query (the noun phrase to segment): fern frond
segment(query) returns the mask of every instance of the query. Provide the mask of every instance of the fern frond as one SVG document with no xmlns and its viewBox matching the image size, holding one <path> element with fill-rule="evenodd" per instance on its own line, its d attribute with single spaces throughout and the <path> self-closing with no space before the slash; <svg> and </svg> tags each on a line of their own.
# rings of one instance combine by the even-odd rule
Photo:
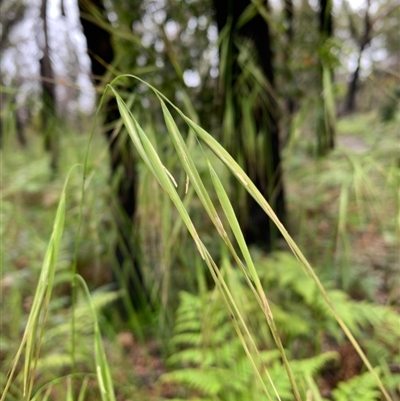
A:
<svg viewBox="0 0 400 401">
<path fill-rule="evenodd" d="M 208 396 L 213 396 L 217 394 L 221 391 L 222 385 L 219 377 L 211 370 L 202 370 L 194 368 L 179 370 L 164 374 L 160 379 L 164 382 L 169 381 L 187 385 L 191 389 L 198 391 Z"/>
<path fill-rule="evenodd" d="M 176 365 L 191 366 L 195 365 L 196 366 L 200 365 L 205 362 L 209 358 L 204 354 L 208 351 L 203 352 L 197 348 L 189 348 L 179 352 L 175 352 L 173 355 L 168 358 L 168 363 L 171 364 Z"/>
<path fill-rule="evenodd" d="M 327 363 L 333 360 L 337 360 L 338 356 L 337 352 L 331 351 L 318 355 L 314 357 L 300 360 L 296 360 L 291 363 L 295 375 L 303 377 L 316 375 Z"/>
<path fill-rule="evenodd" d="M 333 390 L 332 394 L 334 401 L 375 401 L 379 399 L 380 395 L 376 382 L 370 372 L 363 373 L 365 374 L 357 376 L 346 382 L 340 382 L 335 390 Z"/>
<path fill-rule="evenodd" d="M 182 346 L 182 347 L 191 345 L 194 346 L 200 344 L 201 336 L 199 332 L 199 331 L 194 331 L 185 332 L 185 330 L 180 330 L 178 333 L 176 329 L 177 334 L 174 335 L 170 342 L 172 346 Z M 201 328 L 199 326 L 198 330 Z"/>
</svg>

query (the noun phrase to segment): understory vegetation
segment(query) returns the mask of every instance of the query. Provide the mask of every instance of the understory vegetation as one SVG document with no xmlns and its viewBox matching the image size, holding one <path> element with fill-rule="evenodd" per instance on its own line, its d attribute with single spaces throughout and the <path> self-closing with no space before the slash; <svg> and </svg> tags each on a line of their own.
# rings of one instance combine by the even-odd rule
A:
<svg viewBox="0 0 400 401">
<path fill-rule="evenodd" d="M 85 120 L 77 130 L 61 124 L 58 128 L 61 140 L 58 173 L 51 170 L 34 122 L 28 128 L 29 147 L 20 152 L 11 128 L 3 139 L 1 195 L 2 275 L 1 283 L 0 348 L 2 401 L 41 400 L 257 400 L 261 399 L 359 401 L 400 399 L 399 311 L 400 297 L 399 254 L 400 226 L 400 143 L 398 114 L 386 123 L 374 112 L 339 118 L 336 149 L 324 158 L 316 158 L 308 133 L 311 120 L 298 121 L 284 150 L 283 167 L 287 187 L 288 221 L 276 250 L 268 254 L 246 246 L 230 202 L 229 185 L 232 174 L 256 198 L 278 227 L 274 213 L 217 141 L 193 122 L 197 117 L 173 108 L 157 90 L 158 117 L 147 115 L 143 109 L 128 106 L 130 97 L 111 86 L 123 119 L 116 126 L 133 141 L 137 151 L 140 182 L 137 220 L 142 262 L 152 305 L 148 310 L 120 314 L 115 306 L 127 296 L 111 286 L 117 230 L 111 212 L 115 195 L 108 175 L 108 150 L 95 120 L 93 137 Z"/>
</svg>

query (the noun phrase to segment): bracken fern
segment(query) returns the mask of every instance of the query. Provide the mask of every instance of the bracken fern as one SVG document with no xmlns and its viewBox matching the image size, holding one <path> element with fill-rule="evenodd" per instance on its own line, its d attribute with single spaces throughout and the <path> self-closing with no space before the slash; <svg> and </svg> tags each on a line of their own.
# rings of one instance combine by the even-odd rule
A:
<svg viewBox="0 0 400 401">
<path fill-rule="evenodd" d="M 244 351 L 240 341 L 233 333 L 231 320 L 224 307 L 217 291 L 207 292 L 203 297 L 185 292 L 180 293 L 180 304 L 176 315 L 175 333 L 171 340 L 171 345 L 173 349 L 169 362 L 174 370 L 162 376 L 162 381 L 171 381 L 179 384 L 188 390 L 202 395 L 201 401 L 214 397 L 220 400 L 259 400 L 264 395 L 254 374 L 251 364 Z M 275 349 L 266 348 L 258 338 L 260 350 L 257 366 L 260 372 L 267 370 L 276 388 L 281 400 L 292 400 L 293 396 L 290 384 L 281 361 L 279 352 Z M 327 352 L 312 358 L 292 361 L 291 366 L 303 397 L 308 389 L 306 378 L 314 376 L 324 367 L 327 362 L 338 357 L 335 352 Z M 243 282 L 239 291 L 248 291 L 247 285 Z M 238 276 L 238 272 L 230 270 L 229 274 Z M 249 326 L 255 325 L 249 315 Z M 253 298 L 253 303 L 257 304 Z"/>
<path fill-rule="evenodd" d="M 339 383 L 338 387 L 332 392 L 332 396 L 334 401 L 374 401 L 379 399 L 380 394 L 375 381 L 369 371 L 364 373 L 364 374 L 356 376 L 347 382 L 343 382 Z"/>
</svg>

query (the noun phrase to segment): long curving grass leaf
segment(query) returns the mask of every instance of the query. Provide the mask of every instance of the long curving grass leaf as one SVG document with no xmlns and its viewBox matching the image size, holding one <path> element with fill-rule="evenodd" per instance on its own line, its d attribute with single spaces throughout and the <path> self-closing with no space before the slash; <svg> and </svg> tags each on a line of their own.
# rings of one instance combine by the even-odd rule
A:
<svg viewBox="0 0 400 401">
<path fill-rule="evenodd" d="M 96 373 L 101 395 L 102 401 L 116 401 L 116 399 L 110 369 L 104 349 L 101 336 L 96 310 L 86 283 L 80 275 L 77 275 L 76 278 L 80 283 L 83 289 L 92 311 L 92 315 L 94 322 L 94 348 L 96 368 Z"/>
<path fill-rule="evenodd" d="M 21 343 L 16 354 L 10 373 L 0 400 L 5 400 L 16 371 L 17 366 L 25 347 L 25 357 L 23 375 L 23 397 L 29 400 L 35 376 L 36 366 L 40 350 L 43 329 L 48 310 L 53 287 L 58 255 L 64 227 L 66 203 L 66 188 L 73 169 L 69 172 L 62 191 L 55 218 L 52 232 L 45 255 L 36 291 L 34 297 L 32 305 Z"/>
</svg>

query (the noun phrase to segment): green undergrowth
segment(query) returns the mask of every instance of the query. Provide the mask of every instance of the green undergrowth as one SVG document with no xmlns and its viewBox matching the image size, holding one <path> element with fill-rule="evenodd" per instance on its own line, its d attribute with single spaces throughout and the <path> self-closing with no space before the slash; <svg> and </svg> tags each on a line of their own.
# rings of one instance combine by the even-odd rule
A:
<svg viewBox="0 0 400 401">
<path fill-rule="evenodd" d="M 290 228 L 301 248 L 305 250 L 307 257 L 318 266 L 324 268 L 322 274 L 330 275 L 338 285 L 356 297 L 366 297 L 374 301 L 380 292 L 389 303 L 398 303 L 399 299 L 391 291 L 400 284 L 397 277 L 399 256 L 398 250 L 400 223 L 400 197 L 398 191 L 400 183 L 400 171 L 399 164 L 400 144 L 399 123 L 398 119 L 386 124 L 379 121 L 375 112 L 364 115 L 356 115 L 339 120 L 338 126 L 337 147 L 327 158 L 317 160 L 304 156 L 307 151 L 307 145 L 300 141 L 296 144 L 296 150 L 287 155 L 286 164 L 287 191 L 292 219 Z"/>
<path fill-rule="evenodd" d="M 138 151 L 140 181 L 138 222 L 142 241 L 143 264 L 151 294 L 159 308 L 148 331 L 163 344 L 163 367 L 158 374 L 139 376 L 132 354 L 148 346 L 144 339 L 140 346 L 136 337 L 122 347 L 117 333 L 128 326 L 109 324 L 110 306 L 121 294 L 109 289 L 116 232 L 110 209 L 113 199 L 108 174 L 109 161 L 106 145 L 98 133 L 91 139 L 82 199 L 82 173 L 88 136 L 67 131 L 62 139 L 59 173 L 51 173 L 39 138 L 32 132 L 27 149 L 19 149 L 9 141 L 2 153 L 1 212 L 2 252 L 0 360 L 0 382 L 5 391 L 2 400 L 102 400 L 127 399 L 136 393 L 139 400 L 163 399 L 164 386 L 172 386 L 174 399 L 223 400 L 295 399 L 372 400 L 389 399 L 398 399 L 398 324 L 399 286 L 395 279 L 400 221 L 398 149 L 395 122 L 383 126 L 373 114 L 339 121 L 339 136 L 358 136 L 365 129 L 365 152 L 339 147 L 327 158 L 315 161 L 303 143 L 294 141 L 284 160 L 290 216 L 288 229 L 294 240 L 281 228 L 286 240 L 279 251 L 267 256 L 245 245 L 225 190 L 231 173 L 255 195 L 272 219 L 276 218 L 237 165 L 212 138 L 181 111 L 174 109 L 157 91 L 161 120 L 153 123 L 141 111 L 133 113 L 116 89 L 115 93 L 125 126 Z M 334 376 L 348 361 L 340 348 L 351 343 L 359 348 L 351 354 L 364 359 L 352 377 Z M 143 390 L 148 379 L 155 382 L 151 393 Z M 140 364 L 152 357 L 145 352 Z"/>
<path fill-rule="evenodd" d="M 197 400 L 219 399 L 224 400 L 257 400 L 263 397 L 263 393 L 252 371 L 252 367 L 238 339 L 231 331 L 231 318 L 222 307 L 222 301 L 216 290 L 198 295 L 182 292 L 180 298 L 180 305 L 177 311 L 173 337 L 170 342 L 171 354 L 168 362 L 173 370 L 161 377 L 162 381 L 171 381 L 180 384 L 185 390 L 183 400 L 197 394 Z M 271 309 L 283 341 L 288 349 L 288 353 L 293 359 L 291 363 L 303 399 L 312 394 L 313 399 L 324 400 L 318 387 L 326 379 L 328 371 L 350 363 L 345 354 L 341 355 L 336 351 L 337 347 L 345 342 L 345 338 L 310 277 L 299 272 L 299 262 L 288 253 L 282 252 L 268 257 L 255 254 L 255 261 L 263 286 L 271 301 Z M 372 363 L 376 366 L 398 364 L 398 346 L 400 339 L 398 329 L 399 318 L 395 309 L 365 301 L 354 301 L 343 291 L 333 288 L 332 283 L 325 282 L 324 286 L 344 320 L 366 349 Z M 240 304 L 248 326 L 255 333 L 260 351 L 257 362 L 259 368 L 268 373 L 282 400 L 292 400 L 293 396 L 278 353 L 274 346 L 270 333 L 265 333 L 259 325 L 262 317 L 258 306 L 237 270 L 226 262 L 223 273 L 234 289 L 236 297 L 241 300 Z M 379 400 L 379 391 L 369 371 L 348 381 L 340 381 L 331 395 L 333 400 Z M 377 371 L 394 394 L 399 375 L 385 375 L 383 369 L 376 367 Z"/>
</svg>

